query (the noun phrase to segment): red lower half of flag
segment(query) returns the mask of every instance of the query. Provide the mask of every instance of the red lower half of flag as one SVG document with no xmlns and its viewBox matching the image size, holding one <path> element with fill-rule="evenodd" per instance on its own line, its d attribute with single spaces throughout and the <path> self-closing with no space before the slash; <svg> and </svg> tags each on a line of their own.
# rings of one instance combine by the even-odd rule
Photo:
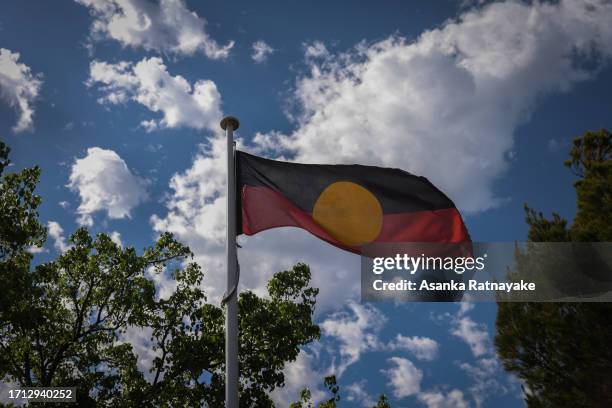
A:
<svg viewBox="0 0 612 408">
<path fill-rule="evenodd" d="M 361 246 L 372 243 L 395 242 L 424 242 L 461 243 L 471 240 L 458 210 L 455 207 L 428 211 L 382 214 L 381 219 L 377 221 L 375 233 L 371 235 L 372 223 L 369 219 L 363 220 L 348 218 L 345 224 L 336 224 L 331 228 L 323 222 L 318 221 L 313 214 L 300 208 L 280 193 L 268 187 L 244 185 L 241 192 L 242 222 L 242 232 L 248 236 L 268 229 L 280 227 L 299 227 L 335 246 L 357 253 L 361 253 Z M 367 226 L 370 232 L 364 233 L 362 226 Z M 341 232 L 338 225 L 343 225 Z"/>
</svg>

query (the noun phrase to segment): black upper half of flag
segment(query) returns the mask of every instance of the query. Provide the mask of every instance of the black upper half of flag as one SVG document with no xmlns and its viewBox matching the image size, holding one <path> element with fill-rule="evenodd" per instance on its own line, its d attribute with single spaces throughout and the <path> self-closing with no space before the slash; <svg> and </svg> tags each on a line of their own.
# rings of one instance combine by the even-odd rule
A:
<svg viewBox="0 0 612 408">
<path fill-rule="evenodd" d="M 296 163 L 272 160 L 237 151 L 236 156 L 238 197 L 245 186 L 258 187 L 267 187 L 280 193 L 303 211 L 310 213 L 324 190 L 335 182 L 352 182 L 361 186 L 373 194 L 379 201 L 384 214 L 403 213 L 440 210 L 455 207 L 454 203 L 443 193 L 424 177 L 414 175 L 401 169 L 359 165 L 333 165 Z"/>
</svg>

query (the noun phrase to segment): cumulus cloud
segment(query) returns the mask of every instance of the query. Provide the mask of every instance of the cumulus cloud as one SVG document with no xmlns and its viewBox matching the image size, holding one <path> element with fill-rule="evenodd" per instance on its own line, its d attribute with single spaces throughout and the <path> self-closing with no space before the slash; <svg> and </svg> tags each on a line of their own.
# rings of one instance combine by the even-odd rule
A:
<svg viewBox="0 0 612 408">
<path fill-rule="evenodd" d="M 459 302 L 459 310 L 457 314 L 458 316 L 462 316 L 466 314 L 468 312 L 474 309 L 474 305 L 475 306 L 473 302 L 465 301 L 461 301 L 463 302 Z"/>
<path fill-rule="evenodd" d="M 90 29 L 93 40 L 110 39 L 118 41 L 121 45 L 164 53 L 171 53 L 179 55 L 192 55 L 197 52 L 201 51 L 208 57 L 214 59 L 226 59 L 235 42 L 221 46 L 205 32 L 206 20 L 187 8 L 183 0 L 161 0 L 154 2 L 143 0 L 75 0 L 79 3 L 89 8 L 94 20 Z"/>
<path fill-rule="evenodd" d="M 295 361 L 286 363 L 284 369 L 285 383 L 284 387 L 276 389 L 270 394 L 276 406 L 287 407 L 293 402 L 299 399 L 300 392 L 307 387 L 311 392 L 312 399 L 315 404 L 320 401 L 325 397 L 325 393 L 321 388 L 322 380 L 326 374 L 314 368 L 316 358 L 312 354 L 302 349 Z"/>
<path fill-rule="evenodd" d="M 452 322 L 451 334 L 463 340 L 469 347 L 475 357 L 479 357 L 485 355 L 490 351 L 490 344 L 489 335 L 485 324 L 478 324 L 468 316 L 455 318 Z"/>
<path fill-rule="evenodd" d="M 64 230 L 58 222 L 53 221 L 49 221 L 47 224 L 48 235 L 53 239 L 53 243 L 54 247 L 58 252 L 63 253 L 67 251 L 71 247 L 66 243 L 66 239 L 64 235 Z"/>
<path fill-rule="evenodd" d="M 40 90 L 42 83 L 40 74 L 33 74 L 30 67 L 24 64 L 19 62 L 20 54 L 4 48 L 0 48 L 0 98 L 17 111 L 19 115 L 17 123 L 13 126 L 12 130 L 16 133 L 33 129 L 33 123 L 34 109 L 32 105 L 34 101 L 39 95 Z"/>
<path fill-rule="evenodd" d="M 264 41 L 260 40 L 252 43 L 252 52 L 251 57 L 255 63 L 261 63 L 267 60 L 269 56 L 273 54 L 274 50 L 271 46 Z"/>
<path fill-rule="evenodd" d="M 464 301 L 459 303 L 457 313 L 451 313 L 447 312 L 434 319 L 448 324 L 450 333 L 467 344 L 475 359 L 475 362 L 467 362 L 455 361 L 455 363 L 474 382 L 468 387 L 477 408 L 483 406 L 486 399 L 492 395 L 502 395 L 518 388 L 516 379 L 503 371 L 493 349 L 486 324 L 475 321 L 467 314 L 475 308 L 474 303 Z M 433 401 L 446 401 L 441 393 L 434 391 L 431 396 Z"/>
<path fill-rule="evenodd" d="M 54 221 L 49 221 L 47 224 L 47 231 L 49 235 L 53 241 L 53 246 L 58 252 L 63 253 L 67 251 L 70 247 L 66 242 L 66 238 L 64 235 L 64 230 L 58 222 Z"/>
<path fill-rule="evenodd" d="M 423 377 L 422 371 L 416 367 L 414 365 L 410 360 L 399 357 L 393 357 L 387 360 L 392 366 L 391 368 L 382 370 L 381 371 L 389 380 L 388 384 L 392 389 L 393 395 L 397 398 L 402 398 L 417 394 L 421 391 L 421 381 Z"/>
<path fill-rule="evenodd" d="M 171 276 L 171 272 L 166 269 L 158 270 L 154 267 L 150 267 L 145 271 L 145 276 L 153 282 L 155 286 L 156 292 L 156 298 L 159 300 L 166 300 L 172 296 L 176 290 L 178 286 L 178 282 Z"/>
<path fill-rule="evenodd" d="M 183 126 L 199 129 L 205 129 L 218 130 L 218 122 L 221 115 L 220 107 L 221 97 L 214 82 L 209 80 L 198 80 L 192 85 L 183 77 L 179 75 L 173 76 L 169 73 L 161 58 L 145 58 L 135 64 L 123 61 L 113 64 L 100 61 L 93 61 L 90 65 L 90 76 L 87 82 L 88 86 L 97 86 L 103 95 L 97 100 L 102 104 L 118 105 L 130 101 L 137 102 L 153 112 L 158 112 L 162 114 L 162 119 L 152 119 L 141 122 L 141 126 L 150 131 L 162 128 L 174 128 Z"/>
<path fill-rule="evenodd" d="M 110 237 L 111 241 L 115 243 L 117 246 L 122 247 L 123 247 L 123 245 L 120 232 L 116 231 L 112 231 L 110 235 Z"/>
<path fill-rule="evenodd" d="M 87 149 L 87 155 L 80 159 L 76 159 L 72 166 L 68 186 L 73 192 L 78 193 L 81 202 L 77 209 L 78 221 L 81 225 L 93 226 L 93 220 L 92 216 L 95 212 L 104 211 L 110 219 L 117 219 L 130 218 L 132 209 L 147 199 L 146 181 L 131 172 L 126 163 L 116 152 L 96 147 Z"/>
<path fill-rule="evenodd" d="M 510 393 L 514 394 L 517 398 L 522 399 L 523 395 L 519 381 L 514 375 L 509 376 L 503 370 L 497 358 L 493 356 L 491 357 L 484 357 L 477 359 L 474 363 L 462 362 L 456 362 L 459 368 L 465 372 L 474 382 L 469 388 L 469 390 L 475 402 L 476 407 L 486 406 L 485 401 L 488 397 L 502 395 Z"/>
<path fill-rule="evenodd" d="M 409 337 L 398 334 L 395 339 L 388 344 L 387 348 L 393 351 L 398 350 L 406 350 L 413 354 L 417 359 L 427 361 L 432 361 L 438 356 L 439 346 L 438 342 L 430 338 L 417 336 Z"/>
<path fill-rule="evenodd" d="M 306 60 L 316 59 L 331 56 L 327 48 L 323 42 L 319 41 L 315 41 L 309 44 L 304 44 L 304 52 Z"/>
<path fill-rule="evenodd" d="M 225 214 L 226 200 L 225 196 L 226 182 L 225 166 L 226 140 L 220 137 L 215 137 L 208 146 L 201 146 L 202 152 L 196 156 L 190 168 L 183 173 L 177 173 L 170 179 L 170 187 L 173 192 L 166 204 L 168 211 L 167 217 L 163 219 L 157 216 L 152 217 L 153 227 L 159 231 L 169 231 L 185 236 L 190 233 L 198 232 L 202 240 L 210 241 L 211 244 L 225 244 Z"/>
<path fill-rule="evenodd" d="M 397 398 L 402 398 L 410 396 L 415 396 L 418 400 L 429 408 L 466 408 L 470 405 L 465 401 L 463 392 L 459 390 L 454 389 L 446 394 L 435 390 L 423 391 L 421 388 L 421 382 L 423 378 L 423 372 L 418 368 L 408 359 L 399 357 L 393 357 L 387 360 L 392 366 L 388 369 L 384 369 L 380 372 L 390 380 L 387 385 L 391 388 L 393 395 Z"/>
<path fill-rule="evenodd" d="M 494 195 L 494 183 L 507 167 L 515 129 L 526 120 L 542 96 L 550 92 L 567 90 L 575 83 L 592 78 L 612 56 L 612 5 L 608 2 L 563 0 L 558 2 L 535 2 L 531 4 L 513 1 L 498 2 L 464 12 L 457 18 L 424 33 L 413 42 L 397 35 L 372 44 L 360 43 L 353 51 L 332 55 L 321 42 L 305 47 L 309 72 L 298 79 L 291 100 L 297 102 L 295 131 L 286 135 L 273 132 L 257 136 L 264 146 L 276 149 L 269 154 L 290 154 L 299 162 L 358 163 L 399 167 L 426 177 L 450 195 L 462 210 L 476 212 L 496 206 L 502 198 Z M 587 69 L 584 60 L 590 61 L 595 68 Z"/>
<path fill-rule="evenodd" d="M 467 408 L 469 405 L 464 398 L 463 392 L 454 388 L 453 390 L 446 394 L 434 391 L 428 392 L 424 392 L 418 395 L 418 399 L 429 408 Z"/>
<path fill-rule="evenodd" d="M 349 302 L 347 311 L 336 312 L 323 321 L 320 326 L 324 335 L 335 338 L 340 344 L 340 350 L 341 362 L 332 370 L 339 376 L 352 364 L 358 361 L 362 353 L 369 349 L 376 349 L 380 347 L 379 341 L 377 335 L 384 325 L 387 319 L 379 310 L 372 306 L 367 304 L 361 304 L 354 302 Z"/>
<path fill-rule="evenodd" d="M 143 374 L 146 380 L 152 381 L 154 377 L 154 373 L 151 372 L 155 358 L 161 357 L 161 350 L 153 348 L 154 345 L 152 340 L 153 330 L 151 327 L 128 326 L 124 332 L 119 333 L 118 344 L 126 343 L 132 345 L 132 349 L 137 357 L 137 367 Z"/>
<path fill-rule="evenodd" d="M 361 380 L 363 381 L 356 382 L 343 387 L 343 391 L 346 395 L 346 400 L 355 404 L 359 404 L 364 407 L 370 408 L 376 405 L 376 401 L 373 396 L 369 394 L 366 390 L 367 385 L 365 380 Z"/>
<path fill-rule="evenodd" d="M 43 247 L 34 246 L 30 246 L 26 248 L 26 251 L 30 253 L 31 254 L 35 254 L 48 252 L 48 250 Z"/>
</svg>

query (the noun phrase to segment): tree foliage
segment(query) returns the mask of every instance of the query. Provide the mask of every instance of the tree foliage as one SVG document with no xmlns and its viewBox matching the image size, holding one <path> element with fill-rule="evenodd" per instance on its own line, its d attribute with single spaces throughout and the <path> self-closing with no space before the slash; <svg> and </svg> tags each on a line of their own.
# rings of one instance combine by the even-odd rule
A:
<svg viewBox="0 0 612 408">
<path fill-rule="evenodd" d="M 496 349 L 506 369 L 517 374 L 524 384 L 526 401 L 529 407 L 612 407 L 612 303 L 498 303 Z M 596 132 L 588 132 L 574 141 L 569 160 L 564 163 L 579 177 L 575 185 L 577 199 L 577 213 L 571 226 L 556 213 L 552 219 L 547 219 L 540 213 L 526 207 L 527 222 L 529 226 L 529 240 L 535 242 L 608 242 L 612 241 L 612 138 L 610 132 L 601 130 Z M 517 254 L 517 276 L 529 275 L 529 269 L 536 260 L 530 260 L 528 254 Z"/>
<path fill-rule="evenodd" d="M 10 149 L 0 140 L 0 289 L 0 323 L 12 316 L 26 318 L 28 313 L 27 305 L 19 301 L 22 293 L 29 287 L 29 277 L 27 273 L 33 256 L 28 251 L 28 247 L 41 246 L 46 238 L 46 232 L 44 228 L 38 221 L 38 208 L 41 202 L 41 198 L 33 193 L 40 176 L 40 169 L 36 167 L 25 169 L 18 173 L 4 174 L 5 169 L 10 165 L 9 155 Z"/>
<path fill-rule="evenodd" d="M 84 228 L 79 228 L 70 236 L 68 249 L 51 261 L 33 265 L 32 249 L 44 245 L 47 231 L 37 218 L 42 198 L 34 193 L 40 176 L 39 167 L 28 168 L 12 174 L 3 174 L 10 164 L 8 147 L 0 141 L 0 380 L 28 387 L 59 386 L 76 388 L 78 405 L 84 407 L 186 407 L 201 406 L 220 407 L 224 405 L 224 312 L 220 307 L 210 304 L 201 288 L 204 274 L 199 265 L 193 262 L 193 252 L 168 233 L 162 234 L 153 245 L 140 252 L 129 246 L 119 246 L 104 232 L 94 237 Z M 320 328 L 312 321 L 318 289 L 310 287 L 310 268 L 304 264 L 297 264 L 290 270 L 276 273 L 267 284 L 267 297 L 260 297 L 249 291 L 242 292 L 238 298 L 240 389 L 240 405 L 244 407 L 274 407 L 269 392 L 284 385 L 283 368 L 287 362 L 295 360 L 302 346 L 319 338 Z M 319 404 L 318 408 L 333 408 L 340 399 L 339 388 L 334 375 L 323 380 L 332 396 Z M 162 297 L 155 283 L 157 274 L 167 274 L 176 288 Z M 145 336 L 146 341 L 138 347 L 148 348 L 155 356 L 149 361 L 139 361 L 133 346 Z M 292 408 L 314 407 L 310 391 L 305 388 Z M 390 408 L 387 398 L 382 394 L 375 408 Z"/>
<path fill-rule="evenodd" d="M 612 133 L 603 129 L 596 132 L 587 132 L 583 137 L 575 139 L 570 154 L 570 158 L 564 164 L 580 177 L 575 184 L 577 196 L 577 212 L 570 231 L 571 239 L 575 241 L 612 242 Z"/>
<path fill-rule="evenodd" d="M 0 190 L 0 286 L 0 379 L 24 386 L 76 386 L 79 406 L 145 407 L 152 406 L 190 407 L 204 405 L 218 407 L 224 405 L 224 314 L 222 309 L 207 302 L 204 292 L 200 289 L 204 274 L 199 265 L 193 262 L 191 250 L 166 233 L 140 253 L 132 247 L 119 247 L 106 233 L 92 237 L 84 227 L 71 234 L 69 249 L 55 259 L 38 265 L 32 265 L 31 247 L 44 245 L 46 230 L 38 221 L 37 209 L 42 199 L 33 193 L 41 171 L 35 167 L 14 174 L 2 175 Z M 240 399 L 243 407 L 272 407 L 269 392 L 284 385 L 283 366 L 296 358 L 301 346 L 319 338 L 319 327 L 312 321 L 318 289 L 309 287 L 311 275 L 307 265 L 299 264 L 289 270 L 277 273 L 268 283 L 268 297 L 262 298 L 249 291 L 242 292 L 239 297 Z M 146 347 L 156 354 L 151 362 L 139 361 L 130 338 L 138 333 L 147 335 Z M 154 274 L 169 274 L 176 287 L 168 296 L 160 297 L 155 285 Z M 8 148 L 0 143 L 0 172 L 8 166 Z"/>
</svg>

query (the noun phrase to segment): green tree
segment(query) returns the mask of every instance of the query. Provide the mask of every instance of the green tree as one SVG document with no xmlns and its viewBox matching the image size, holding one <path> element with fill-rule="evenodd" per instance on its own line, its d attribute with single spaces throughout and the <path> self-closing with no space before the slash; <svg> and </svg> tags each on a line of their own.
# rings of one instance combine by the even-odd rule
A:
<svg viewBox="0 0 612 408">
<path fill-rule="evenodd" d="M 525 385 L 526 401 L 529 407 L 612 407 L 612 303 L 499 303 L 497 322 L 496 348 L 505 368 L 518 375 Z M 577 213 L 571 226 L 556 213 L 550 220 L 526 206 L 527 221 L 529 228 L 529 240 L 535 242 L 612 242 L 612 137 L 609 131 L 601 130 L 596 132 L 588 132 L 574 141 L 569 160 L 564 163 L 579 177 L 575 185 L 577 199 Z M 517 276 L 529 275 L 530 270 L 538 260 L 529 259 L 529 254 L 517 253 Z"/>
<path fill-rule="evenodd" d="M 329 399 L 319 404 L 317 408 L 336 408 L 336 402 L 340 401 L 339 391 L 339 387 L 337 384 L 336 377 L 333 375 L 324 377 L 324 383 L 332 395 Z M 311 392 L 307 387 L 301 391 L 300 396 L 300 400 L 291 404 L 289 408 L 314 408 L 314 404 L 312 398 Z"/>
<path fill-rule="evenodd" d="M 36 167 L 25 169 L 21 172 L 5 175 L 4 171 L 10 164 L 9 156 L 10 150 L 4 143 L 0 141 L 0 286 L 0 323 L 11 317 L 27 319 L 29 312 L 27 305 L 20 301 L 21 295 L 29 286 L 29 277 L 27 273 L 33 256 L 28 252 L 28 248 L 43 245 L 46 235 L 46 230 L 38 221 L 38 208 L 42 199 L 33 193 L 40 175 L 40 169 Z"/>
<path fill-rule="evenodd" d="M 40 198 L 33 193 L 41 170 L 34 168 L 2 176 L 0 190 L 0 284 L 0 379 L 24 386 L 76 386 L 79 406 L 145 407 L 171 406 L 176 407 L 223 406 L 224 386 L 224 315 L 222 309 L 208 302 L 200 287 L 204 275 L 199 266 L 191 261 L 192 252 L 169 234 L 162 234 L 154 245 L 139 253 L 132 247 L 119 247 L 104 233 L 92 238 L 86 229 L 80 228 L 69 238 L 71 248 L 52 261 L 33 266 L 29 247 L 44 245 L 45 230 L 36 219 Z M 290 270 L 276 273 L 268 284 L 268 297 L 261 298 L 246 290 L 239 296 L 240 356 L 241 377 L 240 381 L 241 407 L 272 407 L 269 392 L 284 385 L 283 365 L 297 358 L 299 347 L 319 338 L 319 328 L 312 321 L 318 289 L 309 287 L 311 274 L 308 266 L 299 263 Z M 133 347 L 125 337 L 130 330 L 148 330 L 149 346 L 157 353 L 147 373 L 139 370 Z M 176 283 L 176 290 L 166 298 L 159 298 L 151 274 L 169 273 Z M 8 147 L 0 144 L 0 171 L 8 166 Z"/>
<path fill-rule="evenodd" d="M 373 408 L 391 408 L 391 406 L 388 401 L 387 397 L 383 394 L 381 394 L 377 403 Z"/>
</svg>

